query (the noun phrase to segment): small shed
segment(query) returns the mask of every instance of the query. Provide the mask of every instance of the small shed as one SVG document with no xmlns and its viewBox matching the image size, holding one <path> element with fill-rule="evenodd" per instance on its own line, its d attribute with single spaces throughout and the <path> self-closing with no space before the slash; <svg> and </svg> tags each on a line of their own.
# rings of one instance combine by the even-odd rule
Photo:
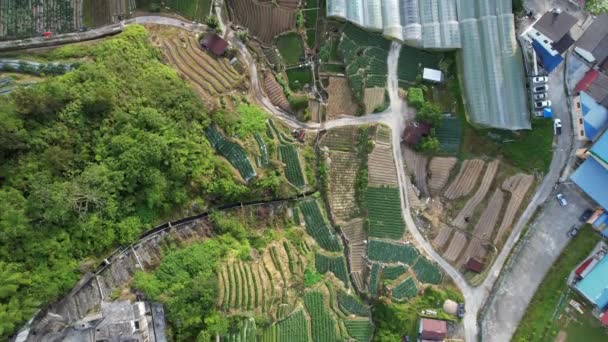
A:
<svg viewBox="0 0 608 342">
<path fill-rule="evenodd" d="M 223 55 L 225 51 L 228 46 L 228 42 L 216 34 L 217 33 L 208 32 L 203 37 L 200 42 L 201 47 L 213 53 L 214 55 L 219 56 Z"/>
<path fill-rule="evenodd" d="M 484 267 L 484 264 L 474 258 L 470 258 L 464 266 L 465 268 L 466 269 L 476 273 L 481 273 Z"/>
<path fill-rule="evenodd" d="M 406 143 L 410 145 L 414 145 L 418 144 L 422 137 L 427 137 L 430 133 L 430 128 L 431 128 L 429 124 L 425 122 L 410 122 L 406 127 L 404 131 L 402 139 Z"/>
<path fill-rule="evenodd" d="M 423 71 L 423 80 L 435 83 L 442 83 L 443 81 L 443 74 L 441 70 L 434 69 L 428 68 L 424 68 Z"/>
</svg>

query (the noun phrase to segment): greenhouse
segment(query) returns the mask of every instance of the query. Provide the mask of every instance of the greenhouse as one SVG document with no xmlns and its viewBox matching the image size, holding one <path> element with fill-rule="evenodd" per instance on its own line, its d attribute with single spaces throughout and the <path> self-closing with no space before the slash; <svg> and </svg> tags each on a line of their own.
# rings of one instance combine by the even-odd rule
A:
<svg viewBox="0 0 608 342">
<path fill-rule="evenodd" d="M 460 49 L 463 62 L 462 78 L 464 82 L 466 102 L 470 121 L 484 126 L 514 130 L 531 128 L 524 87 L 524 74 L 522 58 L 516 41 L 511 0 L 327 0 L 327 16 L 344 19 L 371 30 L 381 31 L 386 36 L 418 48 L 439 49 L 445 50 Z"/>
</svg>

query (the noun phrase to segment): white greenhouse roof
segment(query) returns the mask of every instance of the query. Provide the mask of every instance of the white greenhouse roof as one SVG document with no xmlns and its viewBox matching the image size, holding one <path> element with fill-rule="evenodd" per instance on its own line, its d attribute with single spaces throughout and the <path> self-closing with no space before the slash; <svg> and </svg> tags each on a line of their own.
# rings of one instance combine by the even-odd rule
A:
<svg viewBox="0 0 608 342">
<path fill-rule="evenodd" d="M 424 80 L 428 80 L 434 82 L 442 82 L 443 80 L 443 75 L 442 71 L 434 69 L 428 68 L 424 68 L 423 71 L 423 78 Z"/>
</svg>

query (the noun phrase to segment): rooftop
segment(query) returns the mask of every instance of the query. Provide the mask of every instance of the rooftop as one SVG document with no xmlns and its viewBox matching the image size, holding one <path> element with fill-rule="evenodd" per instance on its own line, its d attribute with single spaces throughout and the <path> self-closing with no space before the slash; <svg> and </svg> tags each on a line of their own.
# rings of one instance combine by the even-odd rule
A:
<svg viewBox="0 0 608 342">
<path fill-rule="evenodd" d="M 598 134 L 602 132 L 604 128 L 608 126 L 608 109 L 598 103 L 589 95 L 583 91 L 580 95 L 581 110 L 583 115 L 585 135 L 589 140 L 593 140 Z"/>
<path fill-rule="evenodd" d="M 228 44 L 225 40 L 220 37 L 215 33 L 207 32 L 201 42 L 201 46 L 208 49 L 214 54 L 218 56 L 223 55 L 225 51 L 228 46 Z"/>
<path fill-rule="evenodd" d="M 583 191 L 604 208 L 608 208 L 608 183 L 608 170 L 601 165 L 593 158 L 589 158 L 571 175 L 571 180 L 579 186 Z"/>
<path fill-rule="evenodd" d="M 409 123 L 406 127 L 403 135 L 403 139 L 407 144 L 412 145 L 416 145 L 420 141 L 422 137 L 427 136 L 430 132 L 430 124 L 423 122 L 422 123 L 416 122 L 412 122 L 414 123 Z"/>
<path fill-rule="evenodd" d="M 579 292 L 583 295 L 598 308 L 602 309 L 608 306 L 608 277 L 606 276 L 608 273 L 608 257 L 604 256 L 601 261 L 597 264 L 589 274 L 579 282 L 575 286 Z"/>
<path fill-rule="evenodd" d="M 599 63 L 602 63 L 608 56 L 608 13 L 601 13 L 594 21 L 575 44 L 578 47 L 590 52 Z"/>
<path fill-rule="evenodd" d="M 435 341 L 442 341 L 446 337 L 447 331 L 447 325 L 446 321 L 432 319 L 422 318 L 420 322 L 420 339 L 424 340 Z"/>
<path fill-rule="evenodd" d="M 594 144 L 589 151 L 594 158 L 598 159 L 598 163 L 599 162 L 604 164 L 604 166 L 608 166 L 608 132 L 602 135 Z M 607 188 L 604 189 L 608 189 L 608 186 Z"/>
<path fill-rule="evenodd" d="M 465 269 L 478 273 L 481 273 L 483 269 L 484 265 L 484 264 L 477 260 L 473 258 L 471 258 L 466 262 L 465 266 L 464 264 Z"/>
<path fill-rule="evenodd" d="M 550 12 L 546 12 L 536 23 L 534 26 L 535 29 L 543 34 L 555 42 L 560 41 L 570 30 L 578 21 L 575 17 L 565 12 L 558 13 Z"/>
</svg>

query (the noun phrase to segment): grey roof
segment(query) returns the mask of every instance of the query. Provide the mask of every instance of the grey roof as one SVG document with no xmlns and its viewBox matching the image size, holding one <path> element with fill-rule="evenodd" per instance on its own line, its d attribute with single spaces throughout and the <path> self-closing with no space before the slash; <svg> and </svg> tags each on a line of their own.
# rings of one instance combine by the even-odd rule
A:
<svg viewBox="0 0 608 342">
<path fill-rule="evenodd" d="M 575 44 L 578 47 L 590 52 L 596 59 L 600 63 L 604 61 L 608 56 L 608 13 L 603 13 L 597 17 Z"/>
<path fill-rule="evenodd" d="M 597 78 L 593 81 L 589 87 L 586 92 L 597 102 L 605 106 L 608 104 L 608 76 L 600 72 Z"/>
<path fill-rule="evenodd" d="M 553 41 L 556 42 L 562 39 L 578 21 L 575 17 L 565 12 L 557 13 L 547 12 L 535 23 L 534 28 L 539 31 Z"/>
</svg>

